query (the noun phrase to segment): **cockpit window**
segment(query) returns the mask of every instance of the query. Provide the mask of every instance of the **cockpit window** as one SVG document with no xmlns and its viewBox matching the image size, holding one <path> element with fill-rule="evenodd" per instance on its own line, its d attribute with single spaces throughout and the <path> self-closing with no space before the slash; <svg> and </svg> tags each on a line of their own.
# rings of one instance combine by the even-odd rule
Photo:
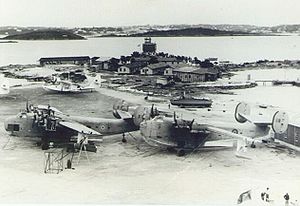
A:
<svg viewBox="0 0 300 206">
<path fill-rule="evenodd" d="M 19 131 L 20 127 L 19 128 L 19 124 L 8 124 L 7 130 L 10 131 Z"/>
<path fill-rule="evenodd" d="M 27 118 L 27 114 L 25 113 L 21 113 L 19 117 L 24 119 Z"/>
</svg>

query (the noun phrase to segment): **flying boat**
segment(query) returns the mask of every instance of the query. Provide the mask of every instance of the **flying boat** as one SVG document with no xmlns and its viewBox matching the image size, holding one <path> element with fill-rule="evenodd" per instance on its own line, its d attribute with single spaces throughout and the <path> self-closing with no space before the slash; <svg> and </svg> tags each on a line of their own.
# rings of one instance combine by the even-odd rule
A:
<svg viewBox="0 0 300 206">
<path fill-rule="evenodd" d="M 205 147 L 205 142 L 223 139 L 225 137 L 237 140 L 237 154 L 248 145 L 254 148 L 256 143 L 261 143 L 263 139 L 256 139 L 259 137 L 264 137 L 268 135 L 271 127 L 275 133 L 283 134 L 287 130 L 288 122 L 288 116 L 286 112 L 281 111 L 277 111 L 269 117 L 267 116 L 252 117 L 250 113 L 251 110 L 249 104 L 242 102 L 236 106 L 234 117 L 239 124 L 248 122 L 252 126 L 248 126 L 243 130 L 232 123 L 226 124 L 225 122 L 219 123 L 212 121 L 198 119 L 188 120 L 182 118 L 178 118 L 175 112 L 173 118 L 160 115 L 142 122 L 140 126 L 140 131 L 143 138 L 149 145 L 177 151 L 177 156 L 183 156 L 188 151 L 193 151 Z"/>
<path fill-rule="evenodd" d="M 124 135 L 124 133 L 138 130 L 141 122 L 147 119 L 153 118 L 156 115 L 153 106 L 151 107 L 139 106 L 131 108 L 124 101 L 118 102 L 113 106 L 113 114 L 116 118 L 103 118 L 82 116 L 68 115 L 53 107 L 44 105 L 26 105 L 26 109 L 14 116 L 10 117 L 5 120 L 5 130 L 11 133 L 12 136 L 35 138 L 41 139 L 42 149 L 48 149 L 50 141 L 60 143 L 78 142 L 78 136 L 86 136 L 90 139 L 92 138 L 96 141 L 102 141 L 103 135 L 123 134 L 122 142 L 126 142 Z"/>
</svg>

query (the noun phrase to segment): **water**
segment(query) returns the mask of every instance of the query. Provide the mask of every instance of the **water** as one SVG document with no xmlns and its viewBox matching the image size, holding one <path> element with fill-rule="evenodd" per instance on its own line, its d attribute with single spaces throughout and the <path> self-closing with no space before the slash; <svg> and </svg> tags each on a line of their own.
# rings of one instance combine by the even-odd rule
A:
<svg viewBox="0 0 300 206">
<path fill-rule="evenodd" d="M 164 37 L 156 37 L 152 39 L 157 43 L 158 51 L 166 52 L 171 54 L 195 57 L 202 59 L 209 57 L 217 57 L 221 60 L 229 60 L 236 63 L 266 59 L 273 60 L 296 59 L 300 59 L 300 36 L 239 36 L 235 37 L 174 37 L 170 38 Z M 80 55 L 113 57 L 118 57 L 122 55 L 128 55 L 135 51 L 141 51 L 141 47 L 137 46 L 143 43 L 144 39 L 140 37 L 126 38 L 93 38 L 86 40 L 70 40 L 48 41 L 19 41 L 19 43 L 7 44 L 0 44 L 0 66 L 11 64 L 28 64 L 37 63 L 40 57 L 55 56 L 71 56 Z"/>
<path fill-rule="evenodd" d="M 201 59 L 208 57 L 217 57 L 221 60 L 229 60 L 236 62 L 255 61 L 261 59 L 272 59 L 276 60 L 293 59 L 300 59 L 300 36 L 276 36 L 264 37 L 254 36 L 248 37 L 177 37 L 169 38 L 159 37 L 152 39 L 157 43 L 159 51 L 167 52 L 171 54 L 191 56 L 192 57 L 196 56 Z M 53 41 L 21 41 L 15 44 L 0 44 L 0 65 L 37 63 L 37 61 L 40 57 L 51 56 L 73 56 L 78 55 L 101 56 L 113 56 L 128 55 L 135 51 L 141 51 L 139 45 L 145 40 L 142 38 L 92 38 L 87 40 Z M 265 86 L 261 86 L 251 89 L 235 90 L 237 95 L 214 95 L 213 98 L 220 102 L 233 100 L 276 105 L 290 111 L 296 112 L 300 103 L 299 87 L 285 86 L 280 86 L 274 87 L 269 85 Z M 249 73 L 252 79 L 266 79 L 297 80 L 300 76 L 300 70 L 290 69 L 271 69 L 267 70 L 255 70 L 240 72 L 236 76 L 232 77 L 232 81 L 245 81 Z M 98 96 L 96 103 L 102 106 L 92 106 L 94 102 L 92 100 L 90 105 L 94 110 L 105 111 L 110 109 L 110 105 L 113 101 L 105 101 L 103 96 Z M 72 102 L 84 102 L 93 97 L 79 98 L 75 97 L 62 99 L 57 96 L 53 96 L 52 102 L 69 100 Z M 44 100 L 46 103 L 52 96 L 47 95 Z M 69 105 L 68 101 L 61 104 L 62 105 Z M 107 102 L 103 106 L 101 102 Z M 76 107 L 77 104 L 71 107 Z"/>
<path fill-rule="evenodd" d="M 265 85 L 260 84 L 256 87 L 247 89 L 239 89 L 234 91 L 237 95 L 221 95 L 215 96 L 215 98 L 219 100 L 217 101 L 230 102 L 234 100 L 236 102 L 243 101 L 254 104 L 262 104 L 271 105 L 281 110 L 289 112 L 291 119 L 295 119 L 300 117 L 300 111 L 299 107 L 300 103 L 300 87 L 289 85 L 273 86 L 270 84 Z M 260 79 L 269 80 L 298 80 L 300 77 L 300 70 L 294 69 L 266 69 L 262 70 L 258 70 L 240 71 L 235 73 L 237 74 L 230 79 L 233 81 L 246 81 L 249 74 L 251 75 L 251 80 L 262 80 Z"/>
</svg>

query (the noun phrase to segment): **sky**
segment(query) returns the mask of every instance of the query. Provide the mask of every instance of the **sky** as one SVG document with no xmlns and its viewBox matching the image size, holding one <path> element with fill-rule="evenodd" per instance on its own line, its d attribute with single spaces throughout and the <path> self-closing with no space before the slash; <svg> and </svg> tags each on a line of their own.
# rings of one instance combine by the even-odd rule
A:
<svg viewBox="0 0 300 206">
<path fill-rule="evenodd" d="M 124 26 L 154 24 L 164 25 L 171 24 L 247 24 L 263 26 L 270 26 L 284 24 L 300 24 L 300 0 L 0 0 L 0 26 L 36 26 L 59 27 L 81 27 L 104 26 Z"/>
</svg>

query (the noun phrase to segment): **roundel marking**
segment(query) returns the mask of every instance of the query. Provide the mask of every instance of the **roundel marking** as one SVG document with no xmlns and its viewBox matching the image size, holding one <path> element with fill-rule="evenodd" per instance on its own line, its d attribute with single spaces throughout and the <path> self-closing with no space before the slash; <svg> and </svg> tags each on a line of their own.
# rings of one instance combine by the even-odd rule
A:
<svg viewBox="0 0 300 206">
<path fill-rule="evenodd" d="M 105 130 L 105 125 L 101 124 L 103 125 L 100 125 L 100 130 Z"/>
</svg>

